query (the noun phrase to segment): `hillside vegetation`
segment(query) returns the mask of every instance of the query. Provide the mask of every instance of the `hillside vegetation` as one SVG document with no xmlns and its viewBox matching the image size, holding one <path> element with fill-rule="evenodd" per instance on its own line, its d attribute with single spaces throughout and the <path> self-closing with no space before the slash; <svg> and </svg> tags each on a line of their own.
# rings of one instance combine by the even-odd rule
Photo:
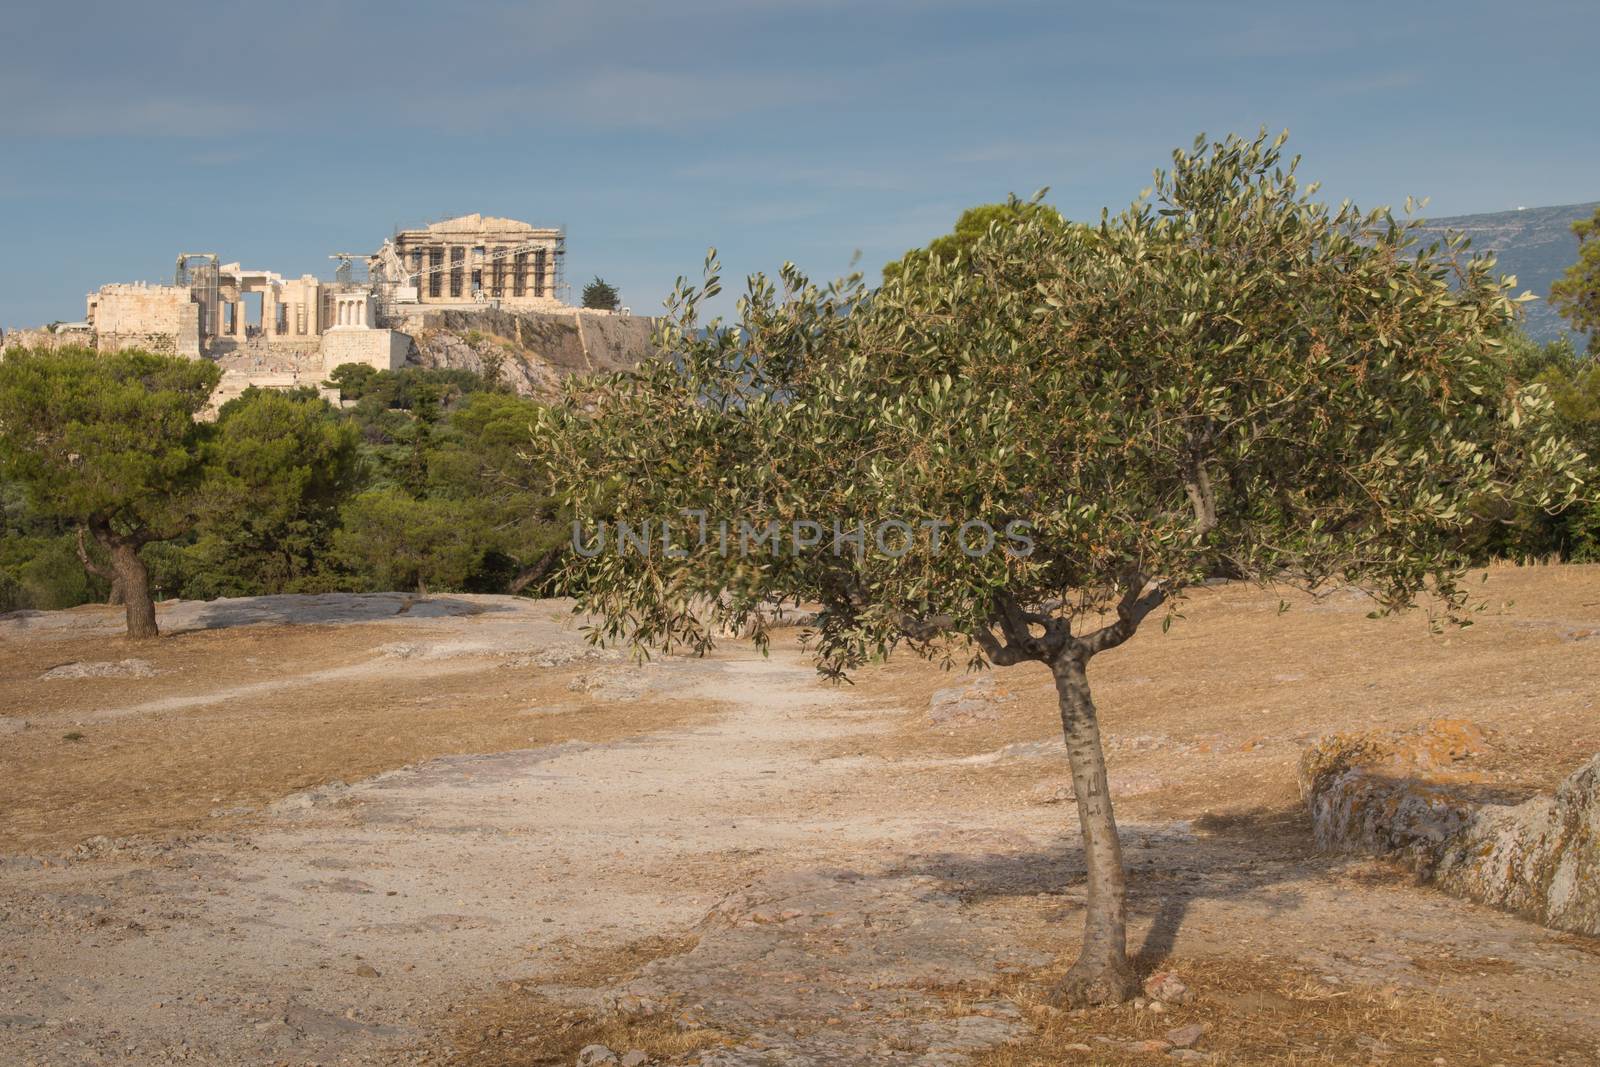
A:
<svg viewBox="0 0 1600 1067">
<path fill-rule="evenodd" d="M 1600 206 L 1600 201 L 1568 205 L 1532 207 L 1508 211 L 1426 219 L 1424 231 L 1441 236 L 1452 230 L 1471 237 L 1475 253 L 1491 252 L 1498 258 L 1497 271 L 1518 277 L 1518 289 L 1532 291 L 1539 299 L 1523 306 L 1524 328 L 1529 337 L 1538 343 L 1568 339 L 1580 350 L 1585 343 L 1549 302 L 1550 286 L 1579 258 L 1579 245 L 1571 224 L 1592 217 Z"/>
</svg>

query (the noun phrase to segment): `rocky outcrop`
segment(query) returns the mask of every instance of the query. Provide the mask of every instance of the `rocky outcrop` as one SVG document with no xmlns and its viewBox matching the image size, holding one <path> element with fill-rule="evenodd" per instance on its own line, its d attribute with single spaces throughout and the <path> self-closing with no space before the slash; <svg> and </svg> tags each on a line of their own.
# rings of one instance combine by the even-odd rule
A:
<svg viewBox="0 0 1600 1067">
<path fill-rule="evenodd" d="M 494 370 L 521 394 L 549 396 L 555 392 L 561 379 L 570 375 L 621 370 L 635 365 L 653 352 L 650 340 L 656 319 L 575 309 L 556 312 L 535 312 L 486 309 L 426 311 L 410 316 L 400 328 L 411 335 L 413 344 L 410 361 L 425 367 L 461 368 L 481 372 Z"/>
<path fill-rule="evenodd" d="M 1516 912 L 1553 928 L 1600 935 L 1600 755 L 1590 759 L 1555 790 L 1512 805 L 1482 800 L 1487 783 L 1470 769 L 1470 759 L 1488 750 L 1483 731 L 1463 720 L 1436 720 L 1403 734 L 1338 734 L 1320 739 L 1302 755 L 1299 786 L 1312 816 L 1317 843 L 1323 848 L 1391 856 L 1404 860 L 1423 878 L 1452 893 Z"/>
<path fill-rule="evenodd" d="M 1001 716 L 1001 706 L 1016 701 L 1015 694 L 997 680 L 991 672 L 964 680 L 958 685 L 938 690 L 930 697 L 928 717 L 930 724 L 937 726 L 963 726 L 995 721 Z"/>
</svg>

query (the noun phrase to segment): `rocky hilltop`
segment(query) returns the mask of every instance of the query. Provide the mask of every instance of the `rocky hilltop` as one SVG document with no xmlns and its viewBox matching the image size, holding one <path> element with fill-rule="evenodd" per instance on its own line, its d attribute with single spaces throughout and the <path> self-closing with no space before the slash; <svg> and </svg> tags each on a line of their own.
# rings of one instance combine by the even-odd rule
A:
<svg viewBox="0 0 1600 1067">
<path fill-rule="evenodd" d="M 1524 305 L 1525 328 L 1536 340 L 1547 341 L 1570 335 L 1581 348 L 1582 338 L 1568 330 L 1565 323 L 1548 301 L 1550 285 L 1578 258 L 1578 242 L 1571 229 L 1571 223 L 1594 215 L 1600 201 L 1579 204 L 1526 208 L 1509 211 L 1430 219 L 1424 229 L 1442 236 L 1447 231 L 1463 232 L 1472 238 L 1473 252 L 1493 251 L 1498 258 L 1497 271 L 1518 277 L 1518 291 L 1531 290 L 1539 299 Z"/>
<path fill-rule="evenodd" d="M 480 371 L 498 366 L 501 378 L 525 395 L 552 395 L 561 379 L 570 375 L 619 370 L 634 366 L 652 353 L 651 338 L 656 319 L 574 309 L 556 312 L 512 311 L 499 309 L 426 311 L 408 319 L 402 328 L 413 338 L 407 362 L 430 368 L 454 368 Z"/>
</svg>

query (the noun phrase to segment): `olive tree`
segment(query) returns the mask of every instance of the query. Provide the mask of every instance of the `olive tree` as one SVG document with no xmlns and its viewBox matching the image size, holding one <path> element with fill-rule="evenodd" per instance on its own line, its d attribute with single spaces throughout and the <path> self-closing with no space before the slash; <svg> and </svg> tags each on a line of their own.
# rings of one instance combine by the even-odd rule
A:
<svg viewBox="0 0 1600 1067">
<path fill-rule="evenodd" d="M 720 290 L 710 256 L 703 285 L 680 282 L 670 318 L 656 339 L 667 356 L 628 374 L 574 386 L 546 415 L 533 442 L 580 519 L 620 516 L 611 532 L 585 527 L 567 574 L 597 640 L 703 652 L 719 632 L 749 633 L 765 647 L 770 602 L 787 599 L 821 606 L 806 641 L 823 673 L 836 677 L 898 648 L 972 668 L 1038 664 L 1054 677 L 1088 873 L 1082 950 L 1057 994 L 1068 1005 L 1118 1002 L 1136 987 L 1125 947 L 1124 871 L 1090 684 L 1092 659 L 1123 645 L 1152 617 L 1167 625 L 1188 588 L 1215 576 L 1320 589 L 1353 584 L 1388 612 L 1425 601 L 1438 617 L 1464 619 L 1462 532 L 1480 506 L 1510 497 L 1556 507 L 1578 492 L 1577 452 L 1548 428 L 1542 390 L 1507 387 L 1497 340 L 1515 309 L 1490 260 L 1469 260 L 1457 240 L 1420 247 L 1411 222 L 1319 203 L 1281 154 L 1282 139 L 1196 141 L 1127 212 L 1081 228 L 1021 217 L 951 257 L 914 257 L 878 291 L 852 279 L 817 287 L 787 265 L 778 284 L 753 276 L 733 322 L 697 320 L 698 306 Z"/>
<path fill-rule="evenodd" d="M 24 486 L 35 511 L 85 529 L 105 551 L 126 609 L 127 636 L 146 639 L 158 634 L 148 570 L 139 552 L 146 543 L 173 539 L 193 527 L 195 495 L 201 476 L 204 427 L 195 421 L 221 375 L 213 362 L 130 351 L 107 356 L 87 349 L 14 350 L 0 358 L 0 473 Z"/>
</svg>

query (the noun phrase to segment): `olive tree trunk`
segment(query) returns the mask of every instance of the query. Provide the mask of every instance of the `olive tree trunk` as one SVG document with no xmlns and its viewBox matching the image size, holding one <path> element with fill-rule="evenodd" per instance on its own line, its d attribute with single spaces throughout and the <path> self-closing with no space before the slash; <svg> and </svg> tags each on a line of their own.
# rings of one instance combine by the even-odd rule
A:
<svg viewBox="0 0 1600 1067">
<path fill-rule="evenodd" d="M 1085 670 L 1086 657 L 1069 647 L 1052 664 L 1082 836 L 1087 873 L 1087 906 L 1082 948 L 1079 957 L 1061 981 L 1054 995 L 1057 1002 L 1072 1007 L 1120 1003 L 1137 991 L 1137 981 L 1126 953 L 1126 883 L 1121 848 L 1111 803 L 1096 714 Z"/>
</svg>

